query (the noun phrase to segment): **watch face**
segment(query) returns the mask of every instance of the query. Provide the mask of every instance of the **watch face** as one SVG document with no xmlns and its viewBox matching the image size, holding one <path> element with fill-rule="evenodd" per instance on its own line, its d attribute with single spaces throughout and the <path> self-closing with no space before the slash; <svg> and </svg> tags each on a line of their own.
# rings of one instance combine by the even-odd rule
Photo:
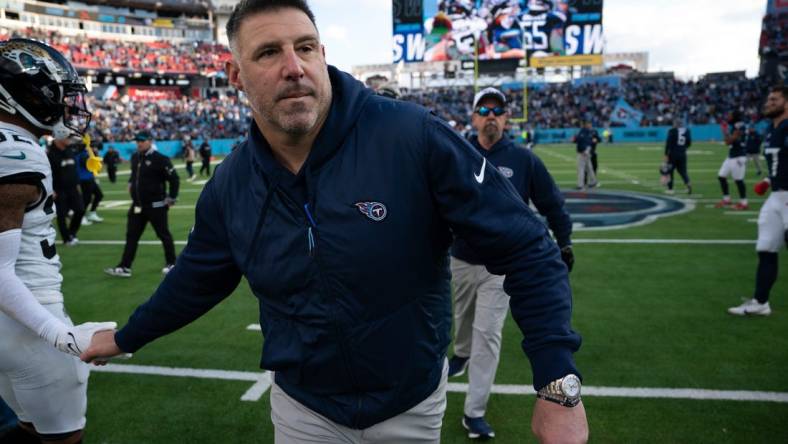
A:
<svg viewBox="0 0 788 444">
<path fill-rule="evenodd" d="M 570 398 L 574 398 L 579 396 L 580 394 L 581 383 L 578 377 L 574 375 L 570 374 L 563 378 L 561 384 L 561 389 L 565 395 Z"/>
</svg>

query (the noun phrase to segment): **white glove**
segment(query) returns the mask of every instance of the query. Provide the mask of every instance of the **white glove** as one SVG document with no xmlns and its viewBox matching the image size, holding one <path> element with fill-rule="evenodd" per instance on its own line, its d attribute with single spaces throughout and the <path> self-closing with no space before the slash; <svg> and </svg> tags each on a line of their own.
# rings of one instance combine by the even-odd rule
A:
<svg viewBox="0 0 788 444">
<path fill-rule="evenodd" d="M 88 349 L 94 334 L 98 332 L 117 329 L 117 322 L 88 322 L 82 324 L 76 325 L 58 333 L 54 340 L 53 345 L 62 352 L 79 357 L 84 351 Z M 132 356 L 125 353 L 115 356 L 106 358 L 119 358 L 126 359 Z"/>
</svg>

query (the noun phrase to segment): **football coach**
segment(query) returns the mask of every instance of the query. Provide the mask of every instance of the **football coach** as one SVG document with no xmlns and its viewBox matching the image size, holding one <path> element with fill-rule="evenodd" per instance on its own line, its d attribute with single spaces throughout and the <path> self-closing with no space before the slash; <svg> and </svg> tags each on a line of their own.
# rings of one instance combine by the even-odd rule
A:
<svg viewBox="0 0 788 444">
<path fill-rule="evenodd" d="M 532 429 L 541 442 L 586 442 L 588 435 L 587 417 L 579 394 L 581 378 L 572 356 L 582 342 L 570 325 L 572 303 L 567 268 L 546 229 L 518 195 L 511 183 L 449 126 L 420 106 L 378 96 L 347 74 L 327 64 L 313 14 L 304 0 L 241 0 L 226 25 L 234 59 L 227 63 L 229 81 L 248 96 L 254 116 L 248 139 L 225 159 L 199 197 L 194 228 L 175 266 L 148 301 L 137 308 L 121 331 L 98 333 L 81 359 L 99 361 L 123 352 L 135 352 L 149 342 L 191 323 L 232 293 L 244 275 L 258 300 L 264 338 L 261 367 L 276 372 L 270 396 L 276 443 L 438 443 L 446 402 L 447 358 L 451 324 L 449 250 L 453 232 L 475 250 L 490 272 L 503 275 L 512 313 L 524 335 L 522 345 L 533 369 L 533 385 L 539 392 L 532 416 Z"/>
</svg>

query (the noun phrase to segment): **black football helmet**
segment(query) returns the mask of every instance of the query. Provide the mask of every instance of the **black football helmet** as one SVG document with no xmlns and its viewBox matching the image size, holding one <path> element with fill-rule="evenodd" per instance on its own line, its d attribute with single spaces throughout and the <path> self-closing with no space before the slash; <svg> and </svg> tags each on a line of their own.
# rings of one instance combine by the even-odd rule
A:
<svg viewBox="0 0 788 444">
<path fill-rule="evenodd" d="M 64 138 L 72 135 L 83 136 L 88 127 L 91 117 L 85 102 L 86 86 L 71 63 L 56 50 L 48 45 L 35 40 L 20 38 L 15 38 L 0 42 L 0 109 L 12 115 L 17 114 L 36 127 L 51 133 L 57 138 Z"/>
</svg>

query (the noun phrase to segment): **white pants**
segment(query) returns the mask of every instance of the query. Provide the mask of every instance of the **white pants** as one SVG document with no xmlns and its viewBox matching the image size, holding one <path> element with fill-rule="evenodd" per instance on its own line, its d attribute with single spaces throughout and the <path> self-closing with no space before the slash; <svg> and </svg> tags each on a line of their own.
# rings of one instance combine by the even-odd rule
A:
<svg viewBox="0 0 788 444">
<path fill-rule="evenodd" d="M 763 252 L 779 252 L 785 245 L 785 232 L 788 231 L 788 191 L 778 191 L 772 192 L 761 208 L 758 220 L 758 238 L 756 247 L 756 251 Z"/>
<path fill-rule="evenodd" d="M 730 175 L 735 181 L 739 181 L 745 179 L 746 165 L 746 156 L 739 156 L 741 157 L 730 158 L 726 158 L 721 167 L 717 175 L 722 178 L 726 178 Z"/>
<path fill-rule="evenodd" d="M 23 422 L 31 422 L 39 434 L 61 434 L 83 429 L 86 421 L 85 417 L 87 400 L 86 393 L 89 370 L 88 366 L 77 358 L 59 351 L 40 338 L 34 333 L 0 311 L 0 396 Z M 62 303 L 45 304 L 44 307 L 65 323 L 73 325 L 66 313 Z"/>
<path fill-rule="evenodd" d="M 585 153 L 577 153 L 577 174 L 578 188 L 586 188 L 586 177 L 588 180 L 588 185 L 594 184 L 597 180 L 593 169 L 593 165 L 591 161 L 590 151 L 586 151 Z"/>
<path fill-rule="evenodd" d="M 464 405 L 464 414 L 472 418 L 484 416 L 499 362 L 502 337 L 502 328 L 508 312 L 509 300 L 503 289 L 504 277 L 490 274 L 484 266 L 470 264 L 452 257 L 451 264 L 453 291 L 454 337 L 454 355 L 470 358 L 468 368 L 469 386 Z"/>
<path fill-rule="evenodd" d="M 411 409 L 396 416 L 363 430 L 357 430 L 338 424 L 306 407 L 288 395 L 276 383 L 272 385 L 270 399 L 272 421 L 275 427 L 275 444 L 323 443 L 328 444 L 439 444 L 443 417 L 446 409 L 446 400 L 448 365 L 445 360 L 442 377 L 438 387 L 429 397 Z"/>
</svg>

